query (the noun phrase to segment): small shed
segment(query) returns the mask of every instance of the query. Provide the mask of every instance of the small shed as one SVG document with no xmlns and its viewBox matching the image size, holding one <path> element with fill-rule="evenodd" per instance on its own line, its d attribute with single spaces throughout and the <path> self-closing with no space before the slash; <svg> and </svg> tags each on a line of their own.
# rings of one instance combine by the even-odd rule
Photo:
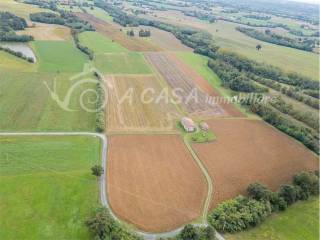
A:
<svg viewBox="0 0 320 240">
<path fill-rule="evenodd" d="M 192 132 L 196 130 L 196 125 L 193 121 L 192 119 L 185 117 L 184 116 L 181 120 L 181 123 L 184 128 L 186 132 Z"/>
<path fill-rule="evenodd" d="M 209 129 L 209 125 L 205 122 L 201 122 L 199 126 L 200 126 L 200 128 L 204 131 L 208 131 Z"/>
</svg>

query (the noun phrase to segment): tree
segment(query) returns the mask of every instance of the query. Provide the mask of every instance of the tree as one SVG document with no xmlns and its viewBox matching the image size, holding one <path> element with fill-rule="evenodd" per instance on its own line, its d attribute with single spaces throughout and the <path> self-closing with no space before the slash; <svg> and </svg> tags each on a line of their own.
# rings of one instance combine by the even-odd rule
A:
<svg viewBox="0 0 320 240">
<path fill-rule="evenodd" d="M 102 175 L 104 170 L 103 170 L 102 166 L 98 165 L 95 165 L 91 168 L 92 174 L 93 175 L 97 177 L 97 181 L 101 175 Z"/>
<path fill-rule="evenodd" d="M 199 238 L 199 236 L 195 227 L 194 228 L 191 224 L 187 224 L 189 225 L 186 225 L 183 229 L 180 234 L 181 239 L 184 240 L 198 240 Z"/>
<path fill-rule="evenodd" d="M 298 200 L 297 190 L 294 186 L 290 185 L 283 185 L 282 187 L 281 185 L 279 192 L 279 196 L 283 198 L 287 203 L 289 205 L 290 205 Z"/>
<path fill-rule="evenodd" d="M 206 227 L 202 229 L 201 228 L 200 240 L 214 240 L 215 238 L 215 231 L 213 227 L 212 226 L 208 226 Z"/>
<path fill-rule="evenodd" d="M 316 174 L 309 172 L 302 172 L 302 173 L 295 175 L 293 179 L 293 183 L 301 188 L 303 194 L 306 194 L 308 197 L 311 193 L 311 195 L 315 195 L 319 194 L 319 179 Z"/>
<path fill-rule="evenodd" d="M 249 185 L 247 189 L 248 195 L 254 199 L 259 201 L 264 200 L 269 201 L 271 197 L 271 191 L 265 186 L 261 184 L 256 182 Z"/>
<path fill-rule="evenodd" d="M 262 47 L 259 43 L 257 46 L 256 44 L 256 49 L 259 51 Z"/>
<path fill-rule="evenodd" d="M 109 235 L 109 231 L 110 232 L 107 226 L 110 218 L 106 209 L 102 208 L 98 208 L 96 211 L 94 216 L 86 221 L 86 224 L 92 234 L 94 235 L 94 239 L 101 240 L 106 239 L 107 235 Z"/>
</svg>

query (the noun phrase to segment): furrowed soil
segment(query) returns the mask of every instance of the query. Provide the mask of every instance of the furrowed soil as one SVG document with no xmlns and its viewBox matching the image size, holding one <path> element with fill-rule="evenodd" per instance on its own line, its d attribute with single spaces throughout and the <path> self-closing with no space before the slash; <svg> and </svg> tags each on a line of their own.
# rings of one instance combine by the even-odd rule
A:
<svg viewBox="0 0 320 240">
<path fill-rule="evenodd" d="M 126 35 L 127 34 L 121 31 L 121 27 L 115 24 L 116 23 L 106 22 L 89 14 L 83 13 L 75 13 L 77 16 L 93 25 L 97 31 L 106 36 L 110 38 L 120 44 L 124 47 L 131 51 L 157 51 L 161 50 L 160 48 L 154 45 L 143 40 L 141 40 L 137 38 L 132 38 Z"/>
<path fill-rule="evenodd" d="M 143 135 L 114 135 L 109 138 L 109 142 L 107 184 L 107 190 L 111 207 L 115 214 L 121 219 L 135 226 L 141 230 L 149 232 L 160 232 L 172 230 L 201 216 L 202 208 L 204 201 L 206 197 L 207 187 L 205 180 L 200 170 L 188 151 L 180 136 L 176 135 L 155 135 L 151 136 Z"/>
<path fill-rule="evenodd" d="M 182 99 L 182 105 L 191 116 L 204 116 L 208 117 L 217 116 L 241 115 L 232 105 L 225 105 L 225 110 L 220 104 L 210 101 L 215 97 L 220 95 L 213 89 L 207 81 L 172 54 L 168 53 L 145 53 L 147 60 L 156 68 L 172 89 L 179 90 L 175 93 Z"/>
<path fill-rule="evenodd" d="M 157 97 L 161 94 L 162 90 L 157 78 L 151 75 L 109 75 L 106 77 L 108 93 L 107 120 L 107 131 L 171 131 L 175 129 L 176 122 L 179 117 L 176 109 L 174 105 L 164 99 L 158 101 Z"/>
<path fill-rule="evenodd" d="M 246 189 L 249 184 L 255 182 L 263 183 L 273 190 L 276 190 L 283 184 L 291 182 L 293 175 L 304 170 L 317 170 L 319 162 L 315 154 L 296 141 L 263 122 L 258 120 L 230 119 L 216 119 L 207 121 L 216 136 L 216 140 L 214 142 L 202 144 L 193 144 L 193 148 L 198 156 L 207 168 L 213 180 L 213 201 L 211 204 L 211 208 L 216 206 L 223 201 L 234 197 L 240 194 L 246 194 Z"/>
</svg>

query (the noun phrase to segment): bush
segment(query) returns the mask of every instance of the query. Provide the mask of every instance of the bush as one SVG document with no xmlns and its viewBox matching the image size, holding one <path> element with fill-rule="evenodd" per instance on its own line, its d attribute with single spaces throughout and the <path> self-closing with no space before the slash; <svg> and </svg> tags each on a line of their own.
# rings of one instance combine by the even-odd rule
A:
<svg viewBox="0 0 320 240">
<path fill-rule="evenodd" d="M 283 185 L 282 187 L 281 185 L 279 192 L 279 196 L 283 198 L 286 201 L 287 205 L 291 205 L 292 204 L 298 200 L 299 200 L 299 196 L 297 188 L 296 188 L 292 185 Z"/>
<path fill-rule="evenodd" d="M 303 172 L 299 174 L 298 174 L 293 177 L 293 181 L 294 185 L 299 186 L 301 189 L 301 194 L 306 196 L 308 197 L 311 195 L 318 195 L 319 193 L 319 177 L 315 174 L 311 172 Z"/>
<path fill-rule="evenodd" d="M 269 201 L 271 197 L 272 193 L 267 187 L 261 184 L 256 182 L 249 185 L 247 189 L 248 195 L 252 198 L 258 201 Z"/>
</svg>

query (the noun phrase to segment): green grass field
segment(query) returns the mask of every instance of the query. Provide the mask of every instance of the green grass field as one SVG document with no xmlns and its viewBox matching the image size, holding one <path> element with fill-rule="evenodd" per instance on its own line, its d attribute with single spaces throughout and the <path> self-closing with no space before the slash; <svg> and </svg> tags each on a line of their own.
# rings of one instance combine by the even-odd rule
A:
<svg viewBox="0 0 320 240">
<path fill-rule="evenodd" d="M 0 51 L 0 69 L 5 69 L 9 70 L 27 72 L 31 72 L 36 71 L 37 67 L 37 64 L 33 64 L 26 61 L 22 59 L 12 55 L 3 51 Z"/>
<path fill-rule="evenodd" d="M 91 175 L 91 165 L 100 164 L 100 146 L 98 138 L 86 137 L 28 137 L 0 137 L 0 216 L 0 239 L 89 239 L 89 234 L 84 224 L 85 219 L 91 214 L 91 210 L 98 205 L 99 188 L 95 177 Z"/>
<path fill-rule="evenodd" d="M 114 42 L 110 39 L 105 37 L 101 34 L 97 32 L 84 32 L 79 35 L 79 39 L 82 45 L 83 45 L 89 48 L 94 51 L 95 54 L 110 53 L 125 52 L 129 51 L 123 47 L 119 44 L 115 42 Z"/>
<path fill-rule="evenodd" d="M 317 54 L 300 50 L 269 43 L 257 40 L 235 30 L 235 28 L 238 24 L 220 21 L 212 24 L 206 24 L 206 29 L 212 33 L 214 39 L 220 47 L 236 52 L 251 59 L 273 65 L 279 67 L 288 72 L 296 72 L 314 79 L 319 79 L 319 72 L 318 68 L 319 62 L 319 55 Z M 262 48 L 259 52 L 256 49 L 256 44 L 261 44 Z"/>
<path fill-rule="evenodd" d="M 72 42 L 56 41 L 33 41 L 32 45 L 35 51 L 38 61 L 39 66 L 38 70 L 41 72 L 79 72 L 83 70 L 84 63 L 88 61 L 88 57 L 75 47 Z"/>
<path fill-rule="evenodd" d="M 88 89 L 92 89 L 96 86 L 91 83 L 79 84 L 72 92 L 71 88 L 75 82 L 81 81 L 81 78 L 74 81 L 69 80 L 72 74 L 38 73 L 31 73 L 3 71 L 0 70 L 0 120 L 0 131 L 90 131 L 94 131 L 95 127 L 95 113 L 91 113 L 82 109 L 79 103 L 81 93 Z M 63 102 L 69 90 L 71 93 L 70 102 L 66 105 L 74 111 L 67 111 L 61 108 L 53 99 L 44 83 L 47 82 L 51 89 L 53 89 L 54 78 L 56 78 L 56 92 L 59 99 Z M 93 95 L 83 99 L 86 106 L 90 107 L 89 101 Z"/>
<path fill-rule="evenodd" d="M 103 10 L 99 8 L 95 7 L 94 8 L 93 10 L 88 7 L 85 8 L 88 13 L 91 14 L 100 19 L 107 22 L 113 21 L 113 17 L 108 14 L 108 13 Z"/>
<path fill-rule="evenodd" d="M 129 53 L 103 54 L 97 55 L 95 59 L 95 65 L 101 72 L 109 74 L 150 74 L 152 73 L 151 69 L 145 59 L 143 54 L 135 52 L 127 52 Z"/>
<path fill-rule="evenodd" d="M 307 201 L 299 202 L 289 207 L 284 213 L 274 214 L 270 217 L 262 224 L 250 230 L 240 233 L 232 235 L 226 235 L 224 239 L 229 240 L 298 240 L 314 240 L 319 239 L 319 198 L 313 198 Z"/>
</svg>

